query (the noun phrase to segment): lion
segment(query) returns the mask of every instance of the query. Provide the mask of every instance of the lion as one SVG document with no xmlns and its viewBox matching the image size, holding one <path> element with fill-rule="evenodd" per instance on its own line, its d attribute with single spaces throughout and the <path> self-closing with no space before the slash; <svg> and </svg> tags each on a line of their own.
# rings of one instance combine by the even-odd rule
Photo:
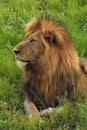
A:
<svg viewBox="0 0 87 130">
<path fill-rule="evenodd" d="M 59 102 L 58 101 L 58 97 L 64 96 L 65 93 L 67 93 L 67 98 L 72 101 L 75 100 L 75 96 L 78 91 L 78 90 L 82 90 L 83 86 L 84 83 L 85 85 L 85 80 L 83 81 L 85 73 L 81 71 L 81 66 L 83 66 L 82 70 L 86 70 L 85 67 L 87 67 L 87 61 L 84 62 L 86 62 L 85 66 L 81 60 L 83 59 L 79 59 L 78 55 L 73 43 L 72 39 L 66 30 L 60 23 L 61 22 L 56 22 L 52 20 L 45 17 L 37 17 L 32 20 L 27 24 L 26 29 L 26 34 L 24 40 L 15 46 L 14 51 L 16 55 L 17 63 L 22 69 L 23 71 L 23 88 L 25 92 L 26 96 L 24 103 L 24 109 L 25 111 L 29 116 L 31 118 L 35 116 L 41 116 L 40 110 L 43 108 L 44 109 L 49 108 L 49 112 L 52 109 L 50 108 L 58 106 Z"/>
</svg>

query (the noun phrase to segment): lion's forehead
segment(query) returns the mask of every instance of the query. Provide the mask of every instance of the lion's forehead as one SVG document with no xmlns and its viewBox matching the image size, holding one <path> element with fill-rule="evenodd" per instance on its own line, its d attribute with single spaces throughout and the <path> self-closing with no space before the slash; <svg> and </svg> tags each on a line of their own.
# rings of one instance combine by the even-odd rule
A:
<svg viewBox="0 0 87 130">
<path fill-rule="evenodd" d="M 27 32 L 24 38 L 24 40 L 31 39 L 32 38 L 36 39 L 40 38 L 41 34 L 42 34 L 41 30 L 32 30 L 34 31 L 30 30 L 31 31 Z"/>
</svg>

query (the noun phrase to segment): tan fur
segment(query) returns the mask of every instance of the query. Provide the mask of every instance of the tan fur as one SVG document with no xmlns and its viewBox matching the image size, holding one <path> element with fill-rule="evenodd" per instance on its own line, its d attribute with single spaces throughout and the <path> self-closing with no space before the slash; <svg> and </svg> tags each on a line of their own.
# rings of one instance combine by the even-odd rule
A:
<svg viewBox="0 0 87 130">
<path fill-rule="evenodd" d="M 47 107 L 54 106 L 58 105 L 57 98 L 58 96 L 62 96 L 66 91 L 68 94 L 69 99 L 73 100 L 75 97 L 75 93 L 77 89 L 78 88 L 82 88 L 84 75 L 82 73 L 79 64 L 79 60 L 77 52 L 74 46 L 71 38 L 67 32 L 65 30 L 60 24 L 48 19 L 41 17 L 40 17 L 33 20 L 28 23 L 26 29 L 27 33 L 26 36 L 22 42 L 18 44 L 15 48 L 15 50 L 20 50 L 20 53 L 16 55 L 18 59 L 23 61 L 24 62 L 28 64 L 24 66 L 23 67 L 24 72 L 23 79 L 23 85 L 27 95 L 28 95 L 28 98 L 32 100 L 36 105 L 38 108 L 38 103 L 35 101 L 36 95 L 39 100 L 40 105 L 45 104 Z"/>
</svg>

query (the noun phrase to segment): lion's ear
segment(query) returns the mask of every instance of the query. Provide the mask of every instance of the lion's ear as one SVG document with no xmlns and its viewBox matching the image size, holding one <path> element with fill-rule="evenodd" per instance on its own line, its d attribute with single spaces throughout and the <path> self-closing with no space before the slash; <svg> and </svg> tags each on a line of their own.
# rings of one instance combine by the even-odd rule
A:
<svg viewBox="0 0 87 130">
<path fill-rule="evenodd" d="M 46 34 L 45 37 L 46 41 L 51 45 L 57 46 L 56 38 L 55 35 L 54 35 L 50 33 L 48 34 Z"/>
</svg>

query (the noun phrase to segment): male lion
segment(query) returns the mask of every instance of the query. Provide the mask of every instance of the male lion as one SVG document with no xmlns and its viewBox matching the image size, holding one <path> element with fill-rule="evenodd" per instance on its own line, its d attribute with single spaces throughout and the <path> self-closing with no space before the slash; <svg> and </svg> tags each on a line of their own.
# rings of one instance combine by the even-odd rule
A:
<svg viewBox="0 0 87 130">
<path fill-rule="evenodd" d="M 75 99 L 75 95 L 78 91 L 84 87 L 82 87 L 83 83 L 84 75 L 81 70 L 80 68 L 78 55 L 71 38 L 69 35 L 61 25 L 60 23 L 57 23 L 44 17 L 40 17 L 35 19 L 34 19 L 27 24 L 27 33 L 23 41 L 17 45 L 14 49 L 15 55 L 16 53 L 17 64 L 22 68 L 24 73 L 23 76 L 23 87 L 26 93 L 26 98 L 24 102 L 24 108 L 26 112 L 29 116 L 30 118 L 33 116 L 40 115 L 39 110 L 39 109 L 43 108 L 52 107 L 56 107 L 58 104 L 58 96 L 64 95 L 66 91 L 67 92 L 67 96 L 70 100 L 74 100 Z M 84 64 L 83 67 L 85 68 Z"/>
</svg>

